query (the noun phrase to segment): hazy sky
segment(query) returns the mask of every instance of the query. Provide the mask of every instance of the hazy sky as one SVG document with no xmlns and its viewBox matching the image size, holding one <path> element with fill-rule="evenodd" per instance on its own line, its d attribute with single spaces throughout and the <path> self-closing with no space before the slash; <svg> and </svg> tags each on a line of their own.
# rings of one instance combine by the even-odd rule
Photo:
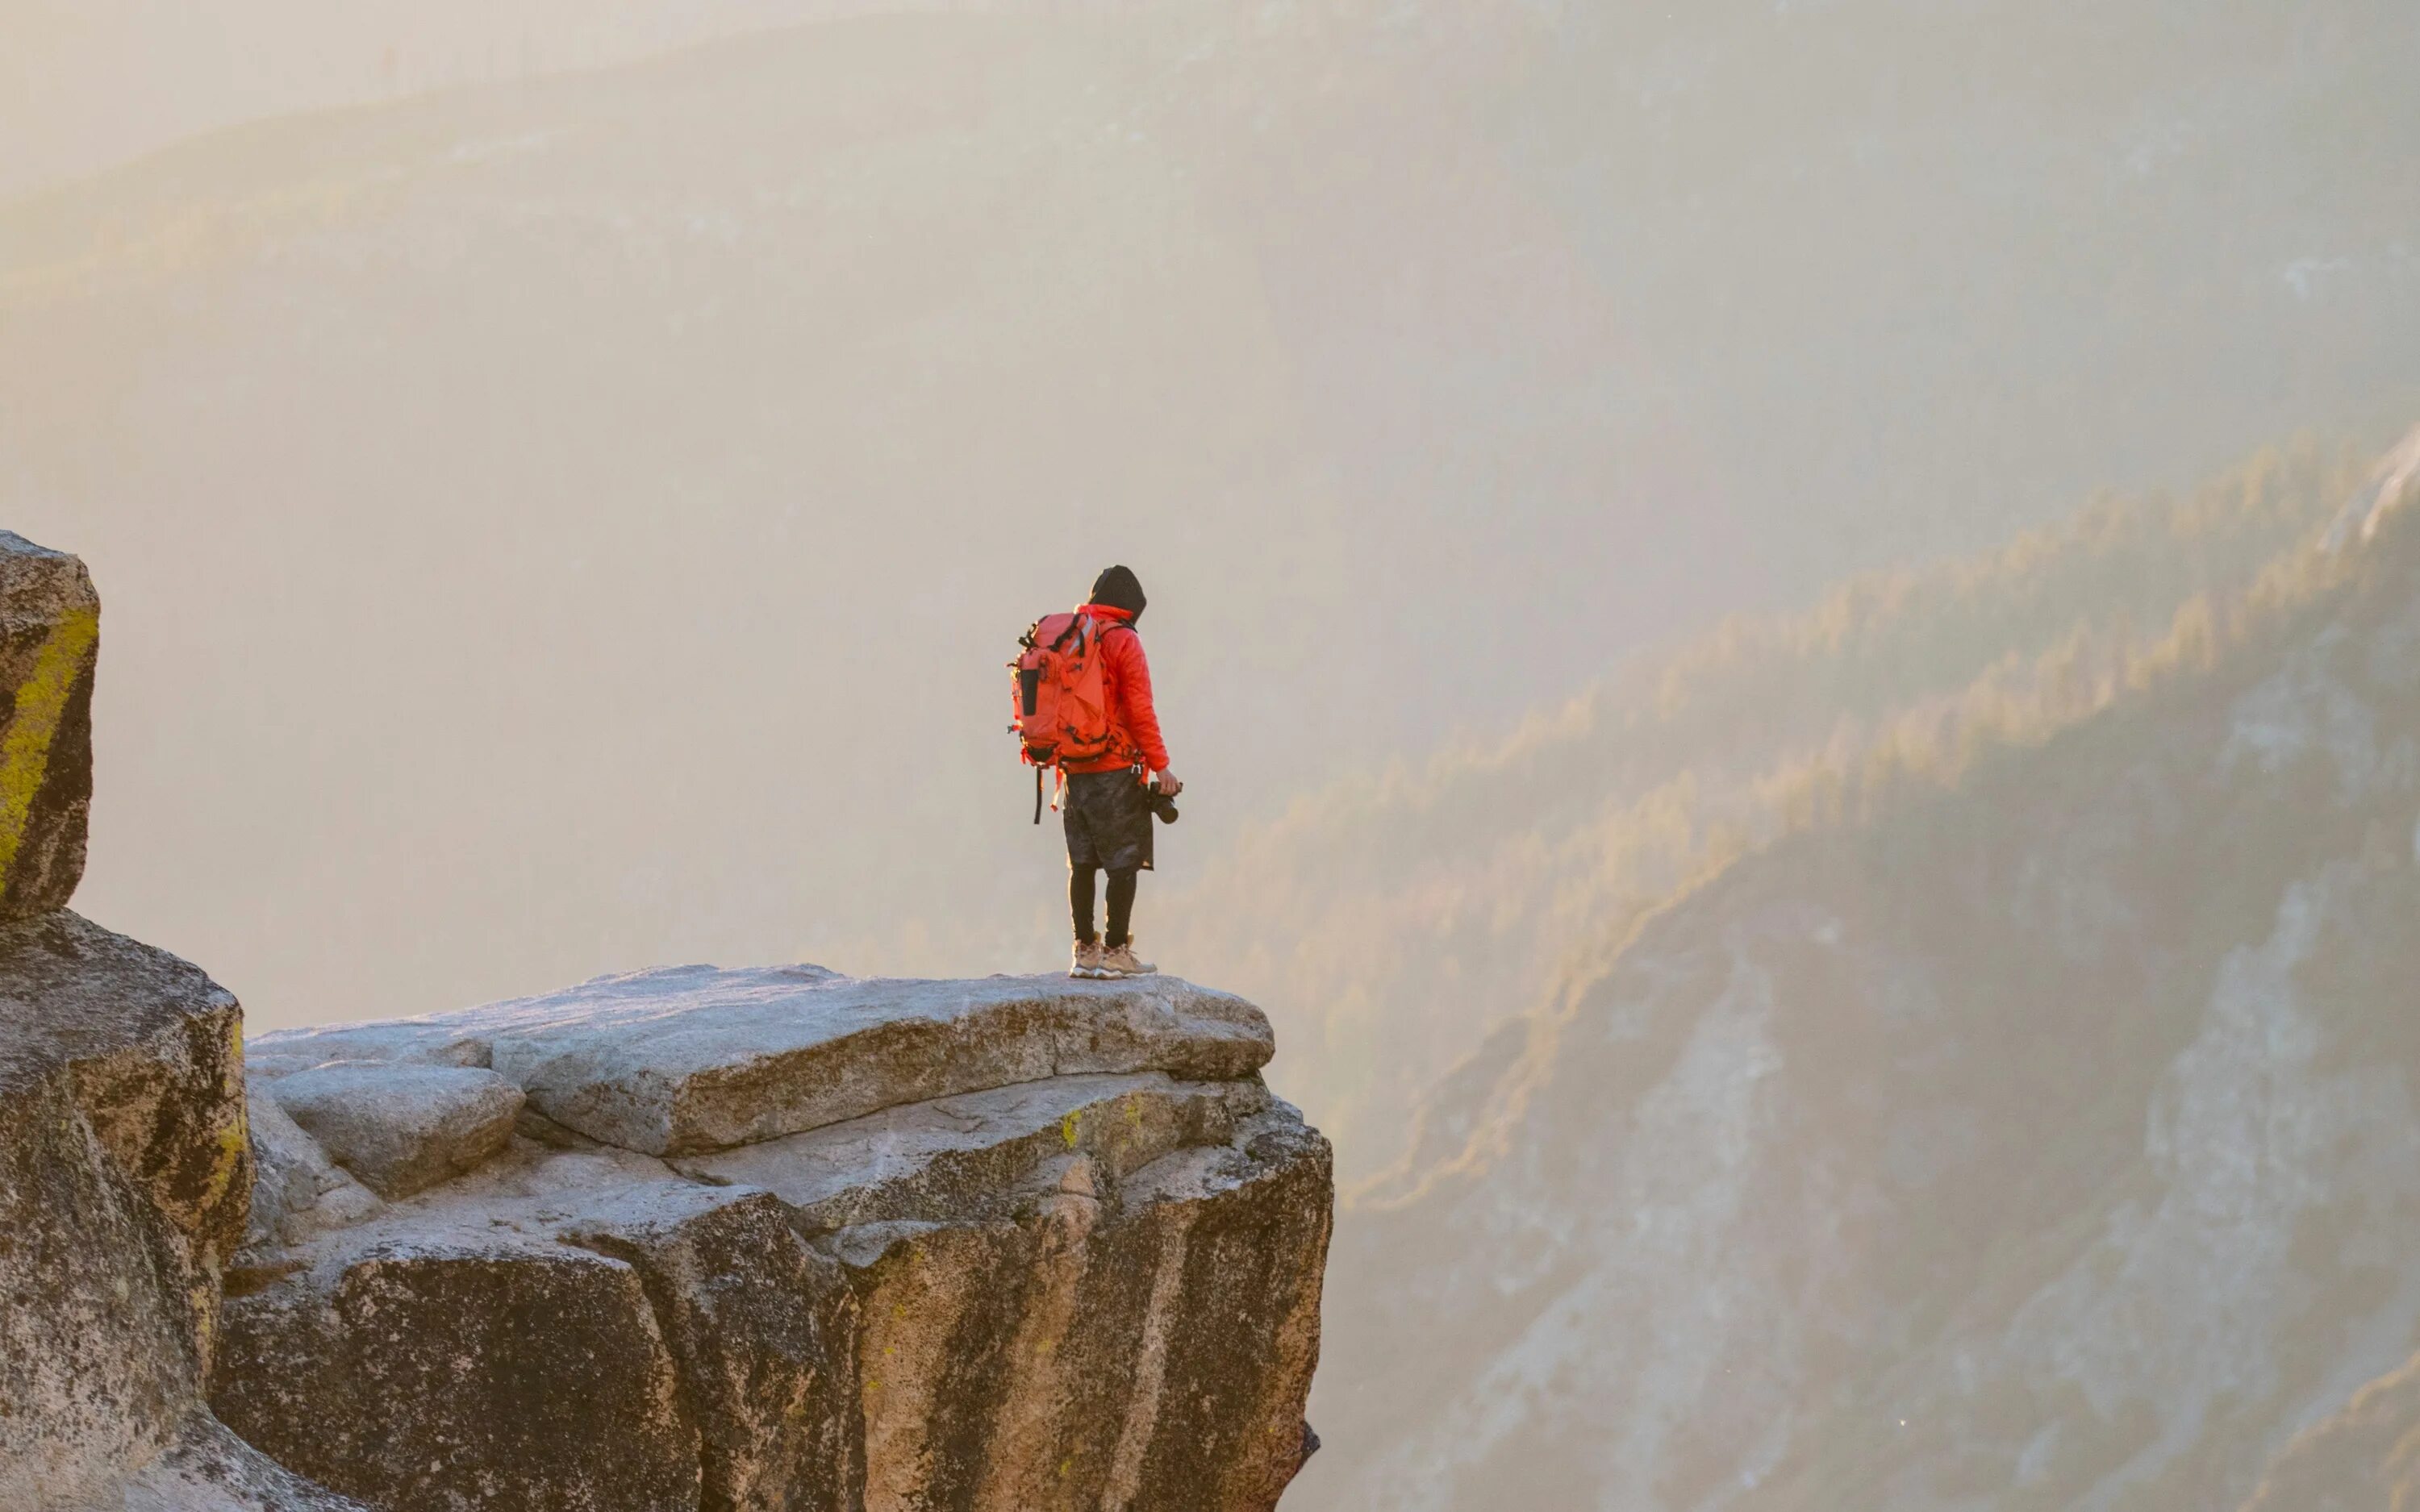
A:
<svg viewBox="0 0 2420 1512">
<path fill-rule="evenodd" d="M 584 67 L 787 13 L 737 6 L 215 9 L 9 8 L 8 173 L 36 183 L 249 115 L 263 119 L 0 208 L 0 518 L 90 560 L 107 603 L 90 911 L 208 963 L 270 1024 L 446 1007 L 665 960 L 813 957 L 845 968 L 968 972 L 1044 964 L 1059 952 L 1057 842 L 1032 830 L 1000 703 L 1014 634 L 1125 559 L 1154 592 L 1147 629 L 1189 799 L 1142 919 L 1251 825 L 1327 783 L 1511 728 L 1644 645 L 1697 633 L 1729 612 L 1806 602 L 1844 571 L 1975 549 L 2110 486 L 2187 480 L 2306 424 L 2373 434 L 2418 408 L 2409 356 L 2420 335 L 2420 125 L 2396 108 L 2420 24 L 2403 6 L 1842 3 L 1807 9 L 1730 2 L 1695 7 L 1166 6 L 834 21 L 617 67 Z"/>
<path fill-rule="evenodd" d="M 871 0 L 355 0 L 337 7 L 302 0 L 235 0 L 201 7 L 163 0 L 0 0 L 0 198 L 110 166 L 193 134 L 276 115 L 388 99 L 451 85 L 614 64 L 706 39 L 807 19 L 877 10 L 956 8 Z"/>
<path fill-rule="evenodd" d="M 814 960 L 851 972 L 1030 972 L 1064 960 L 1063 854 L 1003 730 L 1014 637 L 1123 560 L 1152 592 L 1143 627 L 1186 797 L 1138 912 L 1143 952 L 1205 983 L 1249 982 L 1280 1027 L 1272 1084 L 1355 1138 L 1348 1172 L 1401 1147 L 1407 1081 L 1547 1000 L 1578 1014 L 1498 1034 L 1429 1101 L 1428 1153 L 1459 1172 L 1381 1229 L 1348 1207 L 1319 1424 L 1339 1430 L 1294 1502 L 1336 1507 L 1451 1504 L 1605 1503 L 1637 1486 L 1751 1495 L 1791 1432 L 1813 1462 L 1980 1487 L 2175 1452 L 2176 1505 L 2209 1505 L 2207 1470 L 2321 1413 L 2407 1346 L 2412 1296 L 2373 1281 L 2412 1237 L 2406 1099 L 2344 1101 L 2408 1037 L 2410 774 L 2369 752 L 2335 810 L 2236 760 L 2227 700 L 2143 702 L 2017 773 L 2024 806 L 1952 794 L 1687 896 L 1730 801 L 1867 735 L 1842 689 L 1864 678 L 1920 717 L 1999 706 L 2052 659 L 2115 699 L 2142 627 L 2300 528 L 2251 471 L 2239 529 L 2142 507 L 2027 538 L 2103 490 L 2180 486 L 2304 429 L 2381 443 L 2420 413 L 2420 8 L 2407 0 L 1272 0 L 906 7 L 830 0 L 0 0 L 0 525 L 87 558 L 104 600 L 88 915 L 205 964 L 264 1026 L 448 1009 L 652 964 Z M 1903 620 L 1842 598 L 1754 678 L 1701 707 L 1660 757 L 1611 697 L 1555 720 L 1629 656 L 1820 599 L 1843 576 L 2019 541 L 1990 572 L 1945 569 Z M 2342 749 L 2408 718 L 2403 660 L 2333 629 L 2261 728 Z M 2235 1390 L 2204 1312 L 2333 1383 Z M 1922 1459 L 1906 1394 L 1966 1396 L 1983 1458 Z M 1421 783 L 1388 778 L 1529 722 L 1528 758 Z M 1460 1165 L 1456 1138 L 1497 1116 L 1522 1124 L 1504 1166 Z M 2314 1331 L 2300 1297 L 2357 1300 Z M 1635 953 L 1592 955 L 1652 915 Z"/>
</svg>

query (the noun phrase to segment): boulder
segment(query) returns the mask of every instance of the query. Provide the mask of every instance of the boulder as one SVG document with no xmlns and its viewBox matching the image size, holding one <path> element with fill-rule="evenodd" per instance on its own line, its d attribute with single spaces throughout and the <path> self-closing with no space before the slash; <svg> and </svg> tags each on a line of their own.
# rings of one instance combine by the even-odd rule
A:
<svg viewBox="0 0 2420 1512">
<path fill-rule="evenodd" d="M 163 1276 L 157 1258 L 158 1220 L 133 1200 L 76 1103 L 68 1076 L 29 1077 L 16 1065 L 0 1062 L 0 1506 L 32 1508 L 71 1505 L 165 1450 L 192 1397 L 194 1345 L 182 1294 Z"/>
<path fill-rule="evenodd" d="M 0 530 L 0 920 L 35 917 L 67 905 L 84 871 L 92 782 L 91 704 L 98 651 L 100 603 L 82 562 Z"/>
<path fill-rule="evenodd" d="M 380 1199 L 349 1173 L 334 1165 L 318 1144 L 291 1119 L 256 1073 L 248 1081 L 251 1140 L 256 1175 L 246 1242 L 247 1249 L 260 1250 L 302 1243 L 323 1227 L 355 1225 L 376 1213 Z M 229 1288 L 248 1284 L 230 1273 Z"/>
<path fill-rule="evenodd" d="M 283 1109 L 333 1159 L 381 1197 L 395 1199 L 478 1166 L 504 1150 L 525 1098 L 520 1088 L 490 1071 L 445 1066 L 387 1066 L 337 1064 L 315 1068 L 274 1079 L 271 1094 Z"/>
<path fill-rule="evenodd" d="M 188 963 L 62 912 L 0 925 L 0 1075 L 9 1078 L 10 1102 L 55 1093 L 72 1104 L 79 1135 L 54 1130 L 49 1142 L 89 1137 L 113 1180 L 129 1189 L 117 1199 L 145 1231 L 150 1264 L 179 1304 L 186 1352 L 206 1362 L 215 1311 L 218 1276 L 244 1236 L 251 1174 L 241 1067 L 240 1010 L 234 997 Z M 47 1210 L 65 1218 L 96 1215 L 100 1210 L 63 1201 Z M 30 1244 L 36 1233 L 2 1225 Z"/>
<path fill-rule="evenodd" d="M 63 912 L 0 925 L 0 1507 L 36 1512 L 165 1508 L 319 1512 L 352 1505 L 287 1475 L 227 1437 L 202 1404 L 202 1380 L 219 1339 L 219 1278 L 245 1231 L 250 1169 L 237 1001 L 195 967 Z"/>
<path fill-rule="evenodd" d="M 764 972 L 673 971 L 621 978 L 545 998 L 413 1021 L 263 1036 L 257 1096 L 296 1105 L 288 1089 L 322 1077 L 354 1104 L 471 1066 L 520 1082 L 531 1096 L 504 1149 L 484 1164 L 348 1220 L 331 1215 L 304 1129 L 262 1159 L 307 1200 L 253 1234 L 229 1304 L 213 1401 L 228 1424 L 295 1469 L 391 1512 L 486 1505 L 546 1508 L 673 1506 L 769 1512 L 1067 1507 L 1267 1512 L 1301 1462 L 1333 1180 L 1326 1143 L 1259 1082 L 1268 1030 L 1250 1005 L 1176 981 L 861 982 L 795 966 Z"/>
<path fill-rule="evenodd" d="M 1247 1001 L 1164 977 L 1099 983 L 1003 976 L 967 981 L 851 980 L 811 965 L 727 971 L 699 965 L 601 979 L 561 993 L 411 1021 L 274 1032 L 256 1045 L 276 1066 L 346 1060 L 489 1067 L 506 1076 L 551 1119 L 597 1139 L 659 1155 L 716 1150 L 824 1126 L 892 1106 L 1055 1075 L 1159 1071 L 1213 1081 L 1247 1076 L 1268 1060 L 1274 1042 L 1265 1018 Z"/>
<path fill-rule="evenodd" d="M 326 1257 L 318 1273 L 289 1276 L 229 1304 L 227 1357 L 214 1383 L 213 1403 L 225 1423 L 284 1465 L 389 1512 L 448 1512 L 462 1506 L 509 1507 L 537 1512 L 686 1512 L 698 1506 L 698 1438 L 677 1398 L 673 1366 L 636 1272 L 625 1262 L 572 1247 L 515 1235 L 446 1232 L 418 1242 L 388 1232 Z"/>
</svg>

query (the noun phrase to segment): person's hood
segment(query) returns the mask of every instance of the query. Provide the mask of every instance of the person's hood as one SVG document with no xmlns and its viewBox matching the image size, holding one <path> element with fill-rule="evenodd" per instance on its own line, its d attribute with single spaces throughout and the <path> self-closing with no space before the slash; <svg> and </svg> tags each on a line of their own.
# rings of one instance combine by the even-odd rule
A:
<svg viewBox="0 0 2420 1512">
<path fill-rule="evenodd" d="M 1094 581 L 1090 597 L 1090 606 L 1123 610 L 1130 622 L 1138 622 L 1147 604 L 1147 598 L 1137 576 L 1126 566 L 1120 564 L 1105 569 Z"/>
</svg>

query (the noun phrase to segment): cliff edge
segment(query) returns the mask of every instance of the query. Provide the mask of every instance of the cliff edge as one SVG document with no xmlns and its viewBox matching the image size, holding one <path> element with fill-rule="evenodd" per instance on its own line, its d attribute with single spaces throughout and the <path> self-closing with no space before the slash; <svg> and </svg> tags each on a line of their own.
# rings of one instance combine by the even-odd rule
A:
<svg viewBox="0 0 2420 1512">
<path fill-rule="evenodd" d="M 859 981 L 817 967 L 655 970 L 457 1014 L 272 1033 L 245 1045 L 238 1000 L 198 968 L 66 911 L 84 864 L 99 606 L 81 563 L 0 532 L 0 1507 L 36 1512 L 1268 1512 L 1302 1463 L 1333 1193 L 1328 1145 L 1260 1082 L 1271 1031 L 1251 1004 L 1177 980 Z"/>
<path fill-rule="evenodd" d="M 101 929 L 64 908 L 83 875 L 91 784 L 91 702 L 99 639 L 100 604 L 81 562 L 0 531 L 0 1506 L 14 1512 L 361 1512 L 354 1504 L 302 1481 L 234 1437 L 208 1411 L 202 1390 L 218 1341 L 221 1277 L 244 1231 L 253 1170 L 245 1122 L 240 1009 L 234 997 L 188 963 Z"/>
<path fill-rule="evenodd" d="M 1267 1509 L 1301 1464 L 1331 1197 L 1328 1147 L 1257 1077 L 1272 1048 L 1266 1020 L 1247 1002 L 1168 978 L 1109 983 L 1007 977 L 972 981 L 858 980 L 809 966 L 732 971 L 699 966 L 604 979 L 557 995 L 429 1018 L 265 1034 L 252 1043 L 252 1134 L 264 1180 L 231 1282 L 211 1400 L 227 1423 L 288 1466 L 390 1512 L 467 1507 Z"/>
</svg>

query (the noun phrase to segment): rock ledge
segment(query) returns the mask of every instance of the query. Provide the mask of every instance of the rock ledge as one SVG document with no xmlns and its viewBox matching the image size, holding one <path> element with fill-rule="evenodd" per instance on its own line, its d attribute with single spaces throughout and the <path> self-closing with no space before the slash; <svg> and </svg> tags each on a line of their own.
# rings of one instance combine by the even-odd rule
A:
<svg viewBox="0 0 2420 1512">
<path fill-rule="evenodd" d="M 607 1509 L 1106 1508 L 1265 1512 L 1301 1464 L 1332 1192 L 1327 1146 L 1259 1081 L 1271 1035 L 1250 1004 L 1170 978 L 1107 983 L 1007 977 L 970 981 L 859 980 L 805 966 L 737 971 L 691 966 L 600 980 L 560 994 L 421 1019 L 264 1034 L 250 1047 L 260 1196 L 233 1272 L 211 1401 L 226 1423 L 287 1467 L 387 1512 L 495 1506 Z"/>
</svg>

